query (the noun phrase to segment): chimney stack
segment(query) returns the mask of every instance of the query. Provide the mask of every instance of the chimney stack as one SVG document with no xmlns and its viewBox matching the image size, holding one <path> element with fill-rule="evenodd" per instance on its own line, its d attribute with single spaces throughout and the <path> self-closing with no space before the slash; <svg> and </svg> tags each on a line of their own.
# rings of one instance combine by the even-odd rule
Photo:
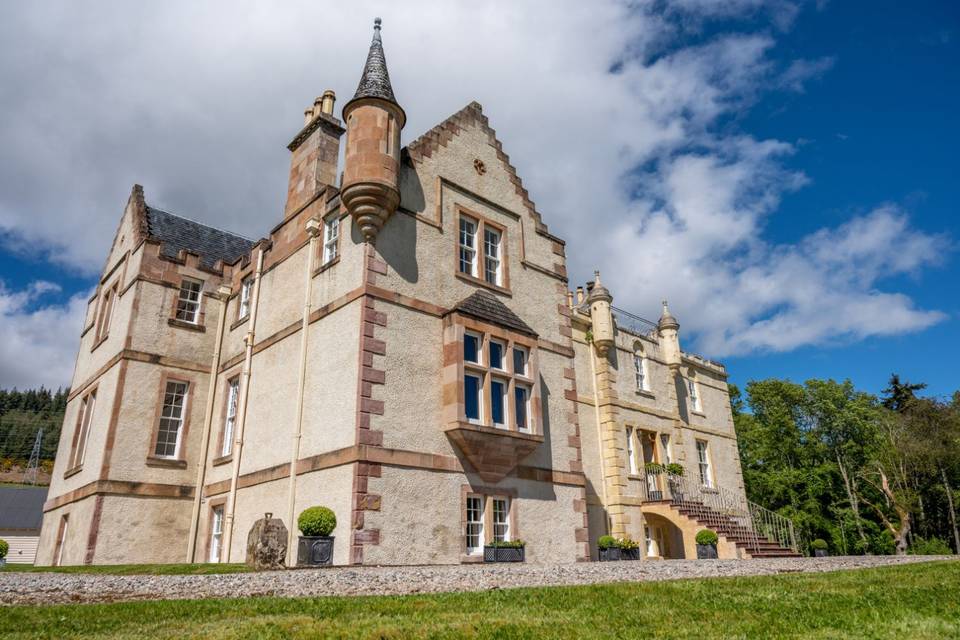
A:
<svg viewBox="0 0 960 640">
<path fill-rule="evenodd" d="M 340 139 L 344 131 L 340 121 L 332 115 L 334 91 L 328 90 L 315 99 L 313 105 L 304 111 L 304 126 L 287 148 L 292 152 L 287 201 L 284 214 L 285 218 L 291 216 L 312 200 L 319 191 L 329 185 L 335 185 L 338 172 L 338 163 Z"/>
</svg>

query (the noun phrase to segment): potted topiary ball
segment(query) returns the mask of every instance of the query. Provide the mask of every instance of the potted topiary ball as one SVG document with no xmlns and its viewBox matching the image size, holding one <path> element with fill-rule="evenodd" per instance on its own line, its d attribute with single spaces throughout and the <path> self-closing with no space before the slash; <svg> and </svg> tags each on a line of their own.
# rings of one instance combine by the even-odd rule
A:
<svg viewBox="0 0 960 640">
<path fill-rule="evenodd" d="M 5 567 L 7 554 L 9 551 L 9 545 L 6 540 L 0 539 L 0 568 Z"/>
<path fill-rule="evenodd" d="M 300 514 L 297 524 L 302 534 L 299 538 L 297 566 L 328 566 L 332 564 L 334 537 L 330 535 L 336 526 L 336 516 L 332 510 L 323 506 L 315 506 L 305 510 Z"/>
<path fill-rule="evenodd" d="M 633 540 L 628 536 L 617 541 L 617 546 L 620 552 L 620 560 L 640 560 L 639 543 Z"/>
<path fill-rule="evenodd" d="M 719 539 L 716 533 L 707 529 L 698 532 L 695 539 L 697 547 L 697 559 L 718 559 L 717 544 Z"/>
<path fill-rule="evenodd" d="M 617 544 L 617 539 L 609 535 L 604 535 L 598 539 L 599 561 L 616 561 L 621 559 L 620 549 Z"/>
<path fill-rule="evenodd" d="M 828 545 L 826 541 L 818 538 L 813 541 L 810 546 L 814 557 L 828 557 Z"/>
</svg>

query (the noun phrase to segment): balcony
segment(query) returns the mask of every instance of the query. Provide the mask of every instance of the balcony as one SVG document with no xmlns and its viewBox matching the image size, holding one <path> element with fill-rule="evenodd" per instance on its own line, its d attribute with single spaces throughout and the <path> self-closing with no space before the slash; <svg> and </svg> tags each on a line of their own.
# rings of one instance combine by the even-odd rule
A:
<svg viewBox="0 0 960 640">
<path fill-rule="evenodd" d="M 445 431 L 448 437 L 460 450 L 484 481 L 494 483 L 498 482 L 514 470 L 520 462 L 534 452 L 544 441 L 544 436 L 535 434 L 484 426 L 461 421 L 448 426 Z"/>
</svg>

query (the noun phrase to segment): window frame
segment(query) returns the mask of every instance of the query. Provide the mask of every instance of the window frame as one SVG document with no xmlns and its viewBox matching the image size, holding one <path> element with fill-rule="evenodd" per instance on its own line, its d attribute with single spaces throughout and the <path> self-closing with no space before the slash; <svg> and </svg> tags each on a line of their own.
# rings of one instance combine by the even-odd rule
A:
<svg viewBox="0 0 960 640">
<path fill-rule="evenodd" d="M 96 398 L 98 386 L 94 386 L 81 397 L 80 406 L 68 461 L 68 466 L 64 474 L 70 474 L 81 469 L 84 461 L 86 448 L 89 440 L 90 427 L 96 408 Z"/>
<path fill-rule="evenodd" d="M 505 294 L 510 294 L 509 263 L 509 235 L 506 227 L 472 210 L 456 205 L 456 214 L 455 273 L 457 277 L 473 284 L 477 284 Z M 486 278 L 488 256 L 486 237 L 487 229 L 499 236 L 496 278 L 497 282 L 489 282 Z M 461 225 L 464 219 L 474 224 L 473 243 L 472 248 L 462 243 Z M 472 270 L 468 273 L 461 269 L 461 251 L 464 247 L 473 251 Z"/>
<path fill-rule="evenodd" d="M 701 486 L 708 489 L 714 489 L 716 486 L 713 470 L 712 458 L 710 452 L 709 441 L 701 439 L 695 439 L 695 445 L 697 456 L 698 472 Z M 701 460 L 701 450 L 703 455 Z M 700 445 L 703 445 L 702 450 Z"/>
<path fill-rule="evenodd" d="M 635 348 L 633 355 L 633 366 L 636 386 L 635 390 L 640 393 L 651 393 L 650 385 L 648 360 L 641 348 Z"/>
<path fill-rule="evenodd" d="M 518 521 L 517 489 L 462 484 L 461 489 L 461 545 L 460 550 L 462 563 L 483 562 L 483 547 L 494 541 L 497 537 L 496 526 L 505 526 L 504 536 L 506 541 L 521 539 Z M 479 499 L 481 509 L 479 521 L 468 519 L 468 508 L 470 499 Z M 504 522 L 495 523 L 494 508 L 497 499 L 506 503 L 506 516 Z M 480 523 L 478 546 L 471 547 L 468 533 L 470 525 Z"/>
<path fill-rule="evenodd" d="M 59 522 L 52 566 L 63 566 L 63 560 L 64 550 L 69 524 L 69 513 L 64 513 L 61 517 Z"/>
<path fill-rule="evenodd" d="M 202 326 L 202 320 L 203 294 L 204 280 L 191 277 L 182 277 L 177 296 L 174 302 L 174 321 L 193 326 Z M 181 311 L 181 301 L 190 304 L 197 305 L 193 312 L 193 319 L 190 320 L 180 317 Z M 184 298 L 184 293 L 188 284 L 194 284 L 198 285 L 197 292 L 197 298 L 194 302 L 188 298 Z"/>
<path fill-rule="evenodd" d="M 699 387 L 698 382 L 694 374 L 692 373 L 687 377 L 687 394 L 691 412 L 701 414 L 703 413 L 702 404 L 702 400 Z"/>
<path fill-rule="evenodd" d="M 225 515 L 225 498 L 218 501 L 210 503 L 210 510 L 207 541 L 207 563 L 219 563 L 223 562 L 223 523 Z M 220 514 L 220 530 L 219 535 L 216 531 L 217 515 L 218 510 Z M 217 555 L 216 559 L 213 558 L 215 547 Z"/>
<path fill-rule="evenodd" d="M 482 494 L 471 493 L 466 496 L 466 501 L 464 507 L 464 520 L 465 524 L 464 533 L 464 548 L 463 553 L 468 556 L 479 556 L 482 558 L 486 537 L 485 517 L 486 511 L 486 496 Z M 479 509 L 471 509 L 471 501 L 479 501 Z M 471 534 L 471 526 L 477 526 L 480 528 L 473 534 Z M 471 538 L 476 538 L 477 542 L 477 546 L 471 546 Z M 476 519 L 471 519 L 471 511 L 480 516 Z"/>
<path fill-rule="evenodd" d="M 252 293 L 255 280 L 252 275 L 248 275 L 241 280 L 238 298 L 237 321 L 241 321 L 249 318 L 251 310 L 252 300 Z"/>
<path fill-rule="evenodd" d="M 225 379 L 225 388 L 219 447 L 219 455 L 215 458 L 215 462 L 222 462 L 232 457 L 232 443 L 235 434 L 236 420 L 239 409 L 239 402 L 241 378 L 239 373 Z M 235 387 L 236 397 L 233 406 L 234 413 L 231 417 L 231 403 Z"/>
<path fill-rule="evenodd" d="M 495 286 L 503 286 L 502 255 L 502 248 L 503 232 L 492 225 L 483 225 L 483 279 L 489 284 Z M 488 236 L 492 237 L 496 239 L 495 244 L 489 241 Z M 494 248 L 494 255 L 489 251 L 490 247 Z M 491 272 L 491 262 L 495 264 Z M 489 279 L 492 272 L 493 280 Z"/>
<path fill-rule="evenodd" d="M 94 346 L 97 346 L 106 339 L 109 335 L 115 313 L 117 299 L 119 295 L 119 279 L 111 285 L 103 288 L 98 312 L 97 323 L 97 327 L 95 335 Z"/>
<path fill-rule="evenodd" d="M 511 540 L 510 514 L 512 501 L 509 496 L 497 495 L 489 497 L 491 520 L 490 542 L 507 542 Z M 503 519 L 500 523 L 497 519 L 498 511 L 497 506 L 497 502 L 505 504 L 505 510 L 501 511 Z M 503 531 L 502 535 L 498 534 L 497 526 L 503 527 Z"/>
<path fill-rule="evenodd" d="M 321 248 L 321 268 L 330 266 L 336 262 L 340 256 L 341 218 L 338 210 L 323 219 L 323 234 Z M 333 233 L 330 229 L 334 229 Z"/>
<path fill-rule="evenodd" d="M 190 416 L 192 409 L 192 397 L 194 389 L 194 381 L 189 378 L 164 372 L 160 382 L 153 426 L 153 432 L 147 457 L 147 463 L 163 466 L 185 467 L 186 461 L 186 446 L 190 423 Z M 174 455 L 157 455 L 157 447 L 159 439 L 161 422 L 164 417 L 163 412 L 167 386 L 172 383 L 184 384 L 185 388 L 182 401 L 180 421 L 175 448 Z"/>
</svg>

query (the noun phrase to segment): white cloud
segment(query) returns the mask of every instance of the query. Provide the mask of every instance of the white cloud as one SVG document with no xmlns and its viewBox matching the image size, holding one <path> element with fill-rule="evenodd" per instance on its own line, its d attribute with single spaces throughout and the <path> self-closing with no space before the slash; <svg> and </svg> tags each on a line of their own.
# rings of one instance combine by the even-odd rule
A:
<svg viewBox="0 0 960 640">
<path fill-rule="evenodd" d="M 922 252 L 944 241 L 911 228 L 906 213 L 888 208 L 782 246 L 766 239 L 765 228 L 785 195 L 806 185 L 804 173 L 785 167 L 795 143 L 755 137 L 737 128 L 738 117 L 765 91 L 802 91 L 804 83 L 828 71 L 834 59 L 776 60 L 776 30 L 790 28 L 799 4 L 782 0 L 596 2 L 382 3 L 321 3 L 304 1 L 277 7 L 253 2 L 165 3 L 90 2 L 24 3 L 8 7 L 0 28 L 0 86 L 12 88 L 0 97 L 0 228 L 9 242 L 72 268 L 99 270 L 132 183 L 143 183 L 149 203 L 257 238 L 280 219 L 289 163 L 285 145 L 301 124 L 302 108 L 329 86 L 337 91 L 340 106 L 353 93 L 368 46 L 373 15 L 384 16 L 383 39 L 395 90 L 410 119 L 402 136 L 407 142 L 474 99 L 479 99 L 552 231 L 568 239 L 569 268 L 576 283 L 601 266 L 618 304 L 643 315 L 656 314 L 658 300 L 668 296 L 684 327 L 686 344 L 716 356 L 923 329 L 943 316 L 917 308 L 907 296 L 879 289 L 887 277 L 929 266 Z M 728 30 L 712 36 L 696 30 L 715 18 Z M 827 303 L 836 322 L 820 322 L 816 310 Z"/>
<path fill-rule="evenodd" d="M 46 294 L 60 292 L 60 286 L 46 281 L 36 281 L 17 291 L 10 290 L 0 280 L 0 388 L 18 387 L 22 389 L 42 385 L 52 387 L 69 386 L 89 291 L 69 298 L 66 304 L 44 303 L 43 298 Z"/>
</svg>

